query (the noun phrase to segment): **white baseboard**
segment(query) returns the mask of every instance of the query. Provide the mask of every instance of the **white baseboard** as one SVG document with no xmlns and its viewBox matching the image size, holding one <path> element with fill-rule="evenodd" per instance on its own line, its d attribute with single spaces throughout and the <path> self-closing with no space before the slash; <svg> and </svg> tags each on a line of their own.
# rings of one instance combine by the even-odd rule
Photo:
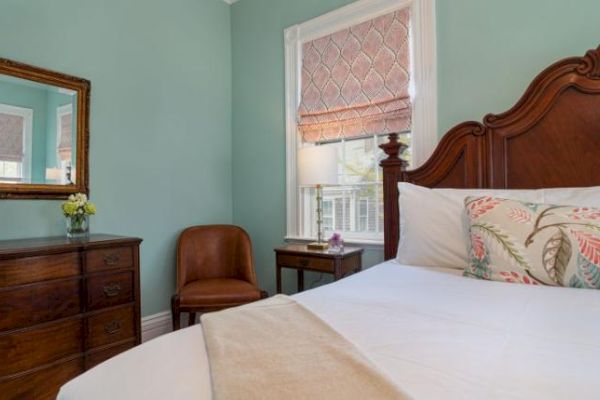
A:
<svg viewBox="0 0 600 400">
<path fill-rule="evenodd" d="M 141 322 L 142 338 L 142 342 L 148 341 L 157 337 L 172 332 L 172 319 L 170 311 L 164 311 L 159 313 L 143 317 Z M 182 313 L 183 317 L 180 325 L 183 329 L 188 326 L 188 320 L 187 313 Z M 196 317 L 196 323 L 198 323 L 200 313 L 198 313 Z"/>
<path fill-rule="evenodd" d="M 142 342 L 145 342 L 172 331 L 172 326 L 171 311 L 165 311 L 153 315 L 147 316 L 142 318 L 141 326 L 142 328 Z"/>
</svg>

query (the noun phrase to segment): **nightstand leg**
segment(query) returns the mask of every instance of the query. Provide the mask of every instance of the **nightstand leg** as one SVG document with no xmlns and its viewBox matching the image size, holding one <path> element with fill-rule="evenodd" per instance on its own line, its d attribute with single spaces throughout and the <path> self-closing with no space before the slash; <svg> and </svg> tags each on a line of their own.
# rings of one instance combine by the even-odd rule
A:
<svg viewBox="0 0 600 400">
<path fill-rule="evenodd" d="M 362 269 L 362 255 L 359 255 L 358 258 L 358 265 L 354 272 L 357 273 L 361 271 Z"/>
<path fill-rule="evenodd" d="M 298 269 L 297 272 L 298 288 L 298 292 L 302 292 L 304 289 L 304 271 L 300 269 Z"/>
<path fill-rule="evenodd" d="M 281 268 L 278 264 L 276 267 L 276 290 L 278 294 L 280 294 L 282 293 L 281 272 Z"/>
<path fill-rule="evenodd" d="M 343 278 L 341 267 L 341 260 L 337 259 L 336 259 L 334 267 L 334 281 L 336 281 L 342 278 Z"/>
</svg>

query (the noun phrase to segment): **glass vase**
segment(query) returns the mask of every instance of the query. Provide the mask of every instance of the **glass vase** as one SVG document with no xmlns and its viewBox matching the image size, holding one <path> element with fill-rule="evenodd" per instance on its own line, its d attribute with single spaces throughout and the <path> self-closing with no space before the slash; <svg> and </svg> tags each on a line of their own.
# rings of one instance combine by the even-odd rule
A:
<svg viewBox="0 0 600 400">
<path fill-rule="evenodd" d="M 66 217 L 66 232 L 68 238 L 85 238 L 89 236 L 89 216 L 84 214 L 80 215 L 70 216 Z"/>
</svg>

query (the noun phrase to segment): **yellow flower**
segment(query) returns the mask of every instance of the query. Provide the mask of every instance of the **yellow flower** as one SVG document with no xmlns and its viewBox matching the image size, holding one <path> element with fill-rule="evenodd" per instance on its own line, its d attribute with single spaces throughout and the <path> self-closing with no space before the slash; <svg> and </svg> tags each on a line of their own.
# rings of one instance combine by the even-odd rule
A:
<svg viewBox="0 0 600 400">
<path fill-rule="evenodd" d="M 89 215 L 93 215 L 96 214 L 96 208 L 95 204 L 91 202 L 87 202 L 84 206 L 84 212 Z"/>
<path fill-rule="evenodd" d="M 74 203 L 69 201 L 62 204 L 62 209 L 65 216 L 71 216 L 76 214 L 78 206 Z"/>
</svg>

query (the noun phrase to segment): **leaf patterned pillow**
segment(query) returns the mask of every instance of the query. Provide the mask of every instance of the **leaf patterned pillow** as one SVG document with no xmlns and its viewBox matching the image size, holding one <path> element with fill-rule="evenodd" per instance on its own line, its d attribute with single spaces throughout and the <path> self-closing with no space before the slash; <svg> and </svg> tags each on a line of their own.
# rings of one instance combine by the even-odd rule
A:
<svg viewBox="0 0 600 400">
<path fill-rule="evenodd" d="M 482 279 L 538 285 L 538 284 L 582 288 L 600 289 L 600 209 L 596 208 L 527 203 L 488 196 L 489 197 L 466 197 L 465 202 L 465 211 L 469 221 L 470 246 L 469 251 L 470 263 L 463 275 Z"/>
</svg>

